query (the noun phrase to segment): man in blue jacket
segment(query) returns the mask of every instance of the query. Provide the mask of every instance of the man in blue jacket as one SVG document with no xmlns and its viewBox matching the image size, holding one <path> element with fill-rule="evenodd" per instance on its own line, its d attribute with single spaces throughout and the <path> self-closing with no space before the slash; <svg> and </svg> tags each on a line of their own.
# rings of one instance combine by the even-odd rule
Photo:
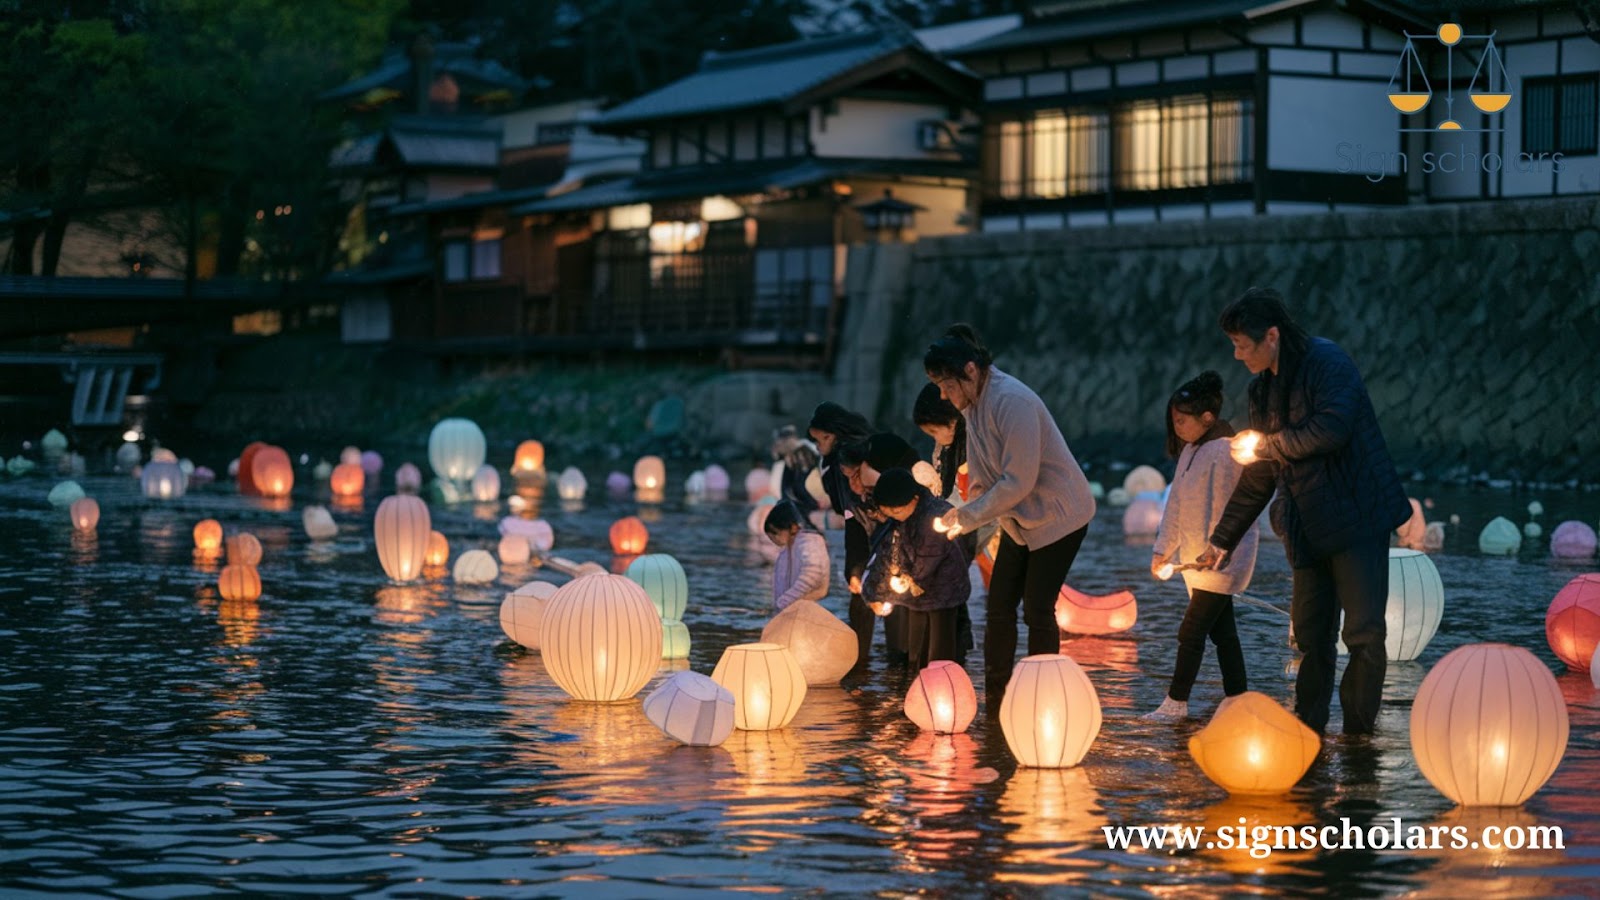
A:
<svg viewBox="0 0 1600 900">
<path fill-rule="evenodd" d="M 1246 467 L 1200 561 L 1220 568 L 1270 500 L 1272 527 L 1282 538 L 1293 575 L 1291 614 L 1297 642 L 1304 655 L 1296 685 L 1296 715 L 1319 735 L 1326 730 L 1333 688 L 1339 613 L 1345 614 L 1342 636 L 1351 656 L 1339 689 L 1346 735 L 1372 733 L 1379 709 L 1386 666 L 1387 555 L 1390 532 L 1408 519 L 1410 508 L 1360 374 L 1350 357 L 1332 341 L 1312 337 L 1289 316 L 1281 296 L 1273 289 L 1252 288 L 1222 311 L 1219 323 L 1234 345 L 1235 356 L 1256 376 L 1249 387 L 1250 430 L 1233 437 L 1233 456 Z"/>
</svg>

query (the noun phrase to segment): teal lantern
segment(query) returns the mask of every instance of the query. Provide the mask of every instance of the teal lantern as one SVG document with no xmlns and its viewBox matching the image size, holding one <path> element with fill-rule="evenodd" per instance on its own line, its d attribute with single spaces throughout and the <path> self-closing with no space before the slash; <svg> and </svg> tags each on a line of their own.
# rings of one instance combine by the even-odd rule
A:
<svg viewBox="0 0 1600 900">
<path fill-rule="evenodd" d="M 429 461 L 437 476 L 443 479 L 458 482 L 470 481 L 483 465 L 486 452 L 486 439 L 481 429 L 472 421 L 462 418 L 447 418 L 436 424 L 429 437 L 428 448 Z"/>
<path fill-rule="evenodd" d="M 680 622 L 686 608 L 687 598 L 687 582 L 684 569 L 672 556 L 664 554 L 646 554 L 638 557 L 625 569 L 625 575 L 644 589 L 664 622 Z M 685 649 L 688 642 L 685 635 Z"/>
</svg>

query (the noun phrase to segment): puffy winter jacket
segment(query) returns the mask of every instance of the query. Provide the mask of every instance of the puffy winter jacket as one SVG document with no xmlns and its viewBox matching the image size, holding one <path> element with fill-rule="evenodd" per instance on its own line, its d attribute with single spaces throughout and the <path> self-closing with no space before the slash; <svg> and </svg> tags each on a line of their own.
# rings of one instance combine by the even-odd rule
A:
<svg viewBox="0 0 1600 900">
<path fill-rule="evenodd" d="M 873 602 L 887 601 L 911 610 L 928 611 L 957 607 L 968 602 L 971 590 L 968 569 L 970 562 L 960 544 L 933 530 L 933 521 L 951 508 L 950 504 L 921 489 L 916 510 L 903 522 L 889 522 L 884 536 L 877 543 L 863 579 L 863 596 Z M 909 576 L 918 589 L 904 593 L 895 592 L 888 583 L 895 572 Z"/>
</svg>

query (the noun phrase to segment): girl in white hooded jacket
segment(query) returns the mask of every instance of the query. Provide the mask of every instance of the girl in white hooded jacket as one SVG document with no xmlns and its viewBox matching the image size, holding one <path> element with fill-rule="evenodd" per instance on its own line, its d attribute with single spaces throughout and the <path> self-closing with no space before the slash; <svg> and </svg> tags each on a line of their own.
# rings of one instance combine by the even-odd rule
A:
<svg viewBox="0 0 1600 900">
<path fill-rule="evenodd" d="M 798 600 L 820 601 L 829 593 L 830 563 L 826 540 L 823 535 L 812 529 L 793 500 L 782 500 L 767 515 L 764 530 L 769 539 L 781 549 L 774 568 L 773 585 L 773 599 L 775 610 L 780 611 Z"/>
</svg>

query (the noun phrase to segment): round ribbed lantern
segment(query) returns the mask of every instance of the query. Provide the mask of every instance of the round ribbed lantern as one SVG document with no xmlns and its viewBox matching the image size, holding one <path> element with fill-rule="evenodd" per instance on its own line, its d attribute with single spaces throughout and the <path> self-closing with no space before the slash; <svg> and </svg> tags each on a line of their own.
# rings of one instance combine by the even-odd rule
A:
<svg viewBox="0 0 1600 900">
<path fill-rule="evenodd" d="M 1548 643 L 1557 656 L 1573 671 L 1587 671 L 1600 643 L 1600 574 L 1590 573 L 1573 578 L 1555 597 L 1547 610 L 1545 627 Z"/>
<path fill-rule="evenodd" d="M 798 663 L 808 685 L 836 685 L 856 663 L 859 651 L 857 635 L 853 629 L 814 600 L 799 600 L 790 604 L 770 620 L 762 630 L 761 641 L 788 647 Z"/>
<path fill-rule="evenodd" d="M 287 497 L 290 493 L 294 483 L 294 475 L 292 465 L 286 451 L 280 447 L 268 446 L 261 449 L 253 455 L 251 465 L 252 479 L 257 492 L 262 496 L 272 498 Z"/>
<path fill-rule="evenodd" d="M 100 509 L 98 503 L 93 498 L 83 497 L 74 501 L 70 506 L 69 513 L 74 529 L 80 532 L 92 532 L 96 529 L 100 516 Z"/>
<path fill-rule="evenodd" d="M 647 719 L 673 739 L 690 746 L 717 746 L 727 739 L 734 729 L 736 702 L 731 692 L 711 678 L 691 671 L 681 671 L 669 677 L 643 701 L 643 711 Z"/>
<path fill-rule="evenodd" d="M 1262 693 L 1249 691 L 1225 699 L 1206 726 L 1190 738 L 1189 749 L 1192 757 L 1208 778 L 1231 794 L 1280 794 L 1287 791 L 1304 776 L 1320 750 L 1321 742 L 1316 734 L 1279 703 Z"/>
<path fill-rule="evenodd" d="M 422 569 L 431 529 L 431 519 L 426 504 L 418 497 L 406 495 L 396 495 L 384 499 L 379 505 L 374 522 L 374 537 L 380 562 L 385 572 L 392 580 L 403 583 L 417 579 Z"/>
<path fill-rule="evenodd" d="M 225 540 L 227 564 L 233 565 L 258 566 L 263 556 L 263 549 L 259 540 L 252 534 L 248 532 L 240 532 Z"/>
<path fill-rule="evenodd" d="M 1445 796 L 1463 806 L 1519 806 L 1550 778 L 1564 755 L 1569 733 L 1568 715 L 1560 687 L 1545 665 L 1527 650 L 1496 642 L 1464 645 L 1445 655 L 1424 678 L 1413 701 L 1410 723 L 1411 746 L 1421 772 Z"/>
<path fill-rule="evenodd" d="M 1008 746 L 1021 765 L 1038 768 L 1061 768 L 1075 766 L 1081 761 L 1098 734 L 1102 719 L 1100 703 L 1093 684 L 1074 660 L 1063 654 L 1041 654 L 1023 658 L 1017 663 L 1001 704 L 1000 724 Z"/>
<path fill-rule="evenodd" d="M 908 692 L 904 702 L 904 710 L 908 718 L 922 730 L 945 734 L 964 733 L 976 715 L 977 702 L 974 688 L 970 678 L 962 667 L 951 661 L 941 660 L 930 664 L 919 673 Z"/>
<path fill-rule="evenodd" d="M 542 629 L 549 602 L 554 596 L 558 588 L 554 583 L 536 580 L 530 582 L 507 594 L 500 608 L 500 623 L 505 634 L 513 641 L 530 650 L 540 650 Z"/>
<path fill-rule="evenodd" d="M 261 593 L 262 587 L 258 571 L 254 565 L 231 564 L 223 567 L 219 575 L 218 588 L 222 599 L 232 601 L 248 601 L 258 599 Z"/>
<path fill-rule="evenodd" d="M 184 496 L 187 486 L 187 478 L 177 462 L 153 461 L 144 466 L 141 475 L 141 489 L 145 497 L 156 499 L 175 499 Z"/>
<path fill-rule="evenodd" d="M 428 454 L 430 465 L 437 476 L 447 480 L 463 482 L 472 479 L 484 462 L 486 447 L 485 436 L 477 424 L 465 418 L 448 418 L 437 423 L 430 434 L 428 445 Z"/>
<path fill-rule="evenodd" d="M 640 556 L 629 564 L 624 575 L 639 584 L 652 601 L 660 618 L 666 621 L 681 621 L 687 605 L 687 583 L 685 571 L 675 558 L 666 554 L 649 554 Z"/>
<path fill-rule="evenodd" d="M 547 604 L 541 631 L 541 651 L 550 676 L 562 690 L 578 700 L 607 702 L 633 697 L 651 679 L 662 659 L 662 623 L 644 589 L 625 577 L 608 574 L 595 574 L 577 578 L 560 588 Z"/>
<path fill-rule="evenodd" d="M 1424 553 L 1411 549 L 1391 548 L 1389 552 L 1389 589 L 1386 610 L 1386 649 L 1389 660 L 1406 661 L 1417 659 L 1436 632 L 1442 618 L 1444 603 L 1443 586 L 1436 567 Z"/>
<path fill-rule="evenodd" d="M 726 648 L 711 677 L 732 693 L 735 699 L 735 727 L 743 730 L 760 731 L 782 728 L 790 722 L 798 711 L 807 691 L 806 679 L 793 653 L 782 645 L 770 643 L 753 643 L 730 646 Z"/>
</svg>

